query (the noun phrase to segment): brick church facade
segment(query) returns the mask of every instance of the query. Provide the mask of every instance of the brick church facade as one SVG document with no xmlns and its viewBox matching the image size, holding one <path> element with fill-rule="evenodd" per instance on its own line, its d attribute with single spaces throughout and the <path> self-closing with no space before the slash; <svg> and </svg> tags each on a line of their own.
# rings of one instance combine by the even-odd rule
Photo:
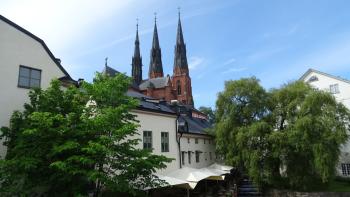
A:
<svg viewBox="0 0 350 197">
<path fill-rule="evenodd" d="M 179 13 L 176 43 L 175 45 L 173 71 L 172 76 L 168 75 L 164 76 L 160 46 L 159 41 L 156 20 L 154 26 L 153 39 L 150 57 L 150 62 L 148 74 L 148 79 L 142 79 L 142 59 L 140 51 L 140 43 L 138 33 L 138 29 L 137 27 L 134 53 L 132 60 L 132 67 L 133 89 L 147 96 L 162 100 L 169 102 L 176 100 L 185 105 L 189 105 L 193 107 L 194 103 L 192 93 L 191 78 L 190 78 L 186 52 L 186 46 L 184 41 L 180 17 Z"/>
</svg>

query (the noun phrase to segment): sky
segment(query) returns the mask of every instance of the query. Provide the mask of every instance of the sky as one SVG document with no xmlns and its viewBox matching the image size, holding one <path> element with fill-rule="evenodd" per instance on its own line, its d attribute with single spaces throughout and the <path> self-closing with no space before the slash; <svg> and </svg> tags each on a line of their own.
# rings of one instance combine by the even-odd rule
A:
<svg viewBox="0 0 350 197">
<path fill-rule="evenodd" d="M 218 92 L 223 91 L 225 81 L 254 76 L 260 79 L 261 85 L 267 89 L 279 87 L 284 84 L 298 79 L 310 68 L 316 69 L 337 76 L 350 79 L 350 1 L 342 0 L 220 0 L 75 0 L 0 0 L 0 14 L 6 17 L 29 31 L 44 40 L 55 56 L 61 60 L 64 67 L 74 79 L 83 78 L 88 81 L 92 81 L 95 72 L 104 69 L 105 60 L 108 56 L 108 65 L 117 70 L 130 75 L 131 71 L 131 60 L 133 53 L 137 17 L 139 22 L 140 45 L 143 62 L 143 79 L 147 78 L 154 20 L 154 14 L 156 11 L 159 38 L 162 51 L 162 57 L 164 74 L 172 74 L 178 14 L 178 10 L 180 6 L 183 32 L 186 45 L 195 106 L 209 106 L 214 107 Z"/>
</svg>

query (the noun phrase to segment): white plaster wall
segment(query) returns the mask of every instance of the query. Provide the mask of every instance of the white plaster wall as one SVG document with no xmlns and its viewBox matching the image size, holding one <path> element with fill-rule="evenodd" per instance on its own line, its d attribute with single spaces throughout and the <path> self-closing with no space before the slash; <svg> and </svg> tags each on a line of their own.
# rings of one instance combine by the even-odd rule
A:
<svg viewBox="0 0 350 197">
<path fill-rule="evenodd" d="M 176 115 L 170 115 L 148 112 L 137 110 L 133 110 L 133 114 L 137 115 L 137 120 L 139 121 L 140 127 L 138 128 L 139 138 L 142 142 L 136 147 L 142 149 L 143 147 L 143 131 L 152 131 L 152 139 L 153 153 L 159 155 L 163 155 L 169 158 L 173 158 L 174 160 L 168 164 L 166 169 L 159 170 L 157 173 L 164 174 L 169 172 L 180 168 L 178 146 L 176 140 Z M 169 132 L 169 152 L 161 152 L 161 132 Z"/>
<path fill-rule="evenodd" d="M 338 102 L 342 102 L 346 107 L 350 109 L 350 83 L 345 82 L 334 78 L 319 74 L 320 73 L 311 72 L 305 79 L 304 81 L 306 82 L 311 78 L 309 77 L 316 76 L 318 79 L 318 81 L 309 82 L 309 84 L 321 90 L 323 90 L 329 92 L 330 88 L 330 85 L 337 84 L 338 84 L 340 93 L 336 94 L 333 94 L 336 99 Z"/>
<path fill-rule="evenodd" d="M 41 87 L 46 89 L 53 78 L 59 78 L 64 76 L 64 74 L 52 60 L 41 44 L 32 38 L 21 32 L 4 22 L 0 20 L 0 93 L 0 126 L 8 126 L 10 117 L 14 110 L 22 110 L 24 102 L 28 102 L 28 95 L 29 90 L 27 89 L 17 87 L 18 82 L 19 66 L 23 65 L 41 70 Z M 0 141 L 0 156 L 3 157 L 7 151 Z"/>
<path fill-rule="evenodd" d="M 214 163 L 216 158 L 215 151 L 215 146 L 214 141 L 211 137 L 207 136 L 201 135 L 183 134 L 180 141 L 181 143 L 181 151 L 186 151 L 185 156 L 184 163 L 185 161 L 184 166 L 188 167 L 197 168 L 201 168 L 206 167 Z M 196 162 L 195 152 L 197 151 L 201 151 L 203 153 L 200 153 L 199 163 Z M 188 158 L 188 151 L 191 151 L 191 163 L 189 163 Z M 198 138 L 198 144 L 194 143 L 196 138 Z M 212 155 L 212 160 L 210 160 L 210 151 Z M 204 138 L 206 142 L 204 143 Z M 209 138 L 211 142 L 209 143 Z M 188 141 L 189 138 L 189 143 Z"/>
<path fill-rule="evenodd" d="M 339 93 L 333 95 L 336 99 L 337 101 L 343 103 L 349 110 L 350 108 L 350 84 L 341 80 L 337 79 L 327 76 L 314 72 L 312 72 L 306 76 L 303 82 L 307 82 L 312 86 L 320 90 L 330 92 L 330 85 L 337 84 L 338 84 L 339 89 Z M 349 163 L 350 161 L 350 140 L 348 140 L 341 148 L 341 155 L 339 159 L 339 164 L 336 170 L 337 170 L 338 175 L 342 175 L 341 163 Z M 308 81 L 312 76 L 315 76 L 319 79 L 316 81 L 308 82 Z"/>
</svg>

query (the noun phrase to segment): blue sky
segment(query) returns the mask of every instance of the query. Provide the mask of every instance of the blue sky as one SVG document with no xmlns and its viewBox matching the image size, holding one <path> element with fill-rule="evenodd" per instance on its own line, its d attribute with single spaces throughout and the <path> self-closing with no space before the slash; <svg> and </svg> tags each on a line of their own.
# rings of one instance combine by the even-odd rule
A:
<svg viewBox="0 0 350 197">
<path fill-rule="evenodd" d="M 139 18 L 141 52 L 143 57 L 143 66 L 144 79 L 147 76 L 154 18 L 154 12 L 157 12 L 159 37 L 162 50 L 163 67 L 165 74 L 171 74 L 173 63 L 177 21 L 177 7 L 181 7 L 182 22 L 187 51 L 195 105 L 200 106 L 215 106 L 216 94 L 224 89 L 224 81 L 244 77 L 255 76 L 261 80 L 261 84 L 266 88 L 278 87 L 284 83 L 298 79 L 308 68 L 312 68 L 345 78 L 350 79 L 350 1 L 332 0 L 297 0 L 293 1 L 283 0 L 229 0 L 225 1 L 213 0 L 188 1 L 182 0 L 173 1 L 163 0 L 132 0 L 128 1 L 104 0 L 62 0 L 58 1 L 34 0 L 0 0 L 0 13 L 11 20 L 43 39 L 55 55 L 62 60 L 62 64 L 75 79 L 83 78 L 91 82 L 95 71 L 102 71 L 105 57 L 109 58 L 108 64 L 115 69 L 130 74 L 131 68 L 131 57 L 133 53 L 136 19 Z"/>
</svg>

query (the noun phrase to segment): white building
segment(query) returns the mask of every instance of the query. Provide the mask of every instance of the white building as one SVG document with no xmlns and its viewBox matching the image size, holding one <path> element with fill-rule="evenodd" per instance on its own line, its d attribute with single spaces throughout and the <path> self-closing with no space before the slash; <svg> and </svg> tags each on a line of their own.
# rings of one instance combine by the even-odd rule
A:
<svg viewBox="0 0 350 197">
<path fill-rule="evenodd" d="M 14 110 L 22 110 L 24 103 L 29 101 L 28 94 L 30 88 L 35 87 L 47 88 L 49 85 L 52 79 L 57 78 L 66 82 L 73 81 L 70 76 L 61 65 L 59 59 L 56 59 L 44 42 L 44 41 L 34 35 L 1 15 L 0 16 L 0 75 L 0 89 L 1 93 L 0 100 L 0 127 L 5 126 L 9 126 L 9 120 Z M 3 158 L 6 153 L 6 147 L 2 146 L 2 141 L 0 141 L 0 157 Z"/>
<path fill-rule="evenodd" d="M 335 76 L 322 72 L 312 69 L 310 69 L 299 79 L 320 90 L 324 90 L 324 91 L 329 92 L 334 96 L 337 101 L 343 103 L 350 110 L 350 81 L 337 76 Z M 338 174 L 342 176 L 350 176 L 350 140 L 344 145 L 342 146 L 341 151 L 341 155 L 338 168 L 337 169 Z"/>
</svg>

